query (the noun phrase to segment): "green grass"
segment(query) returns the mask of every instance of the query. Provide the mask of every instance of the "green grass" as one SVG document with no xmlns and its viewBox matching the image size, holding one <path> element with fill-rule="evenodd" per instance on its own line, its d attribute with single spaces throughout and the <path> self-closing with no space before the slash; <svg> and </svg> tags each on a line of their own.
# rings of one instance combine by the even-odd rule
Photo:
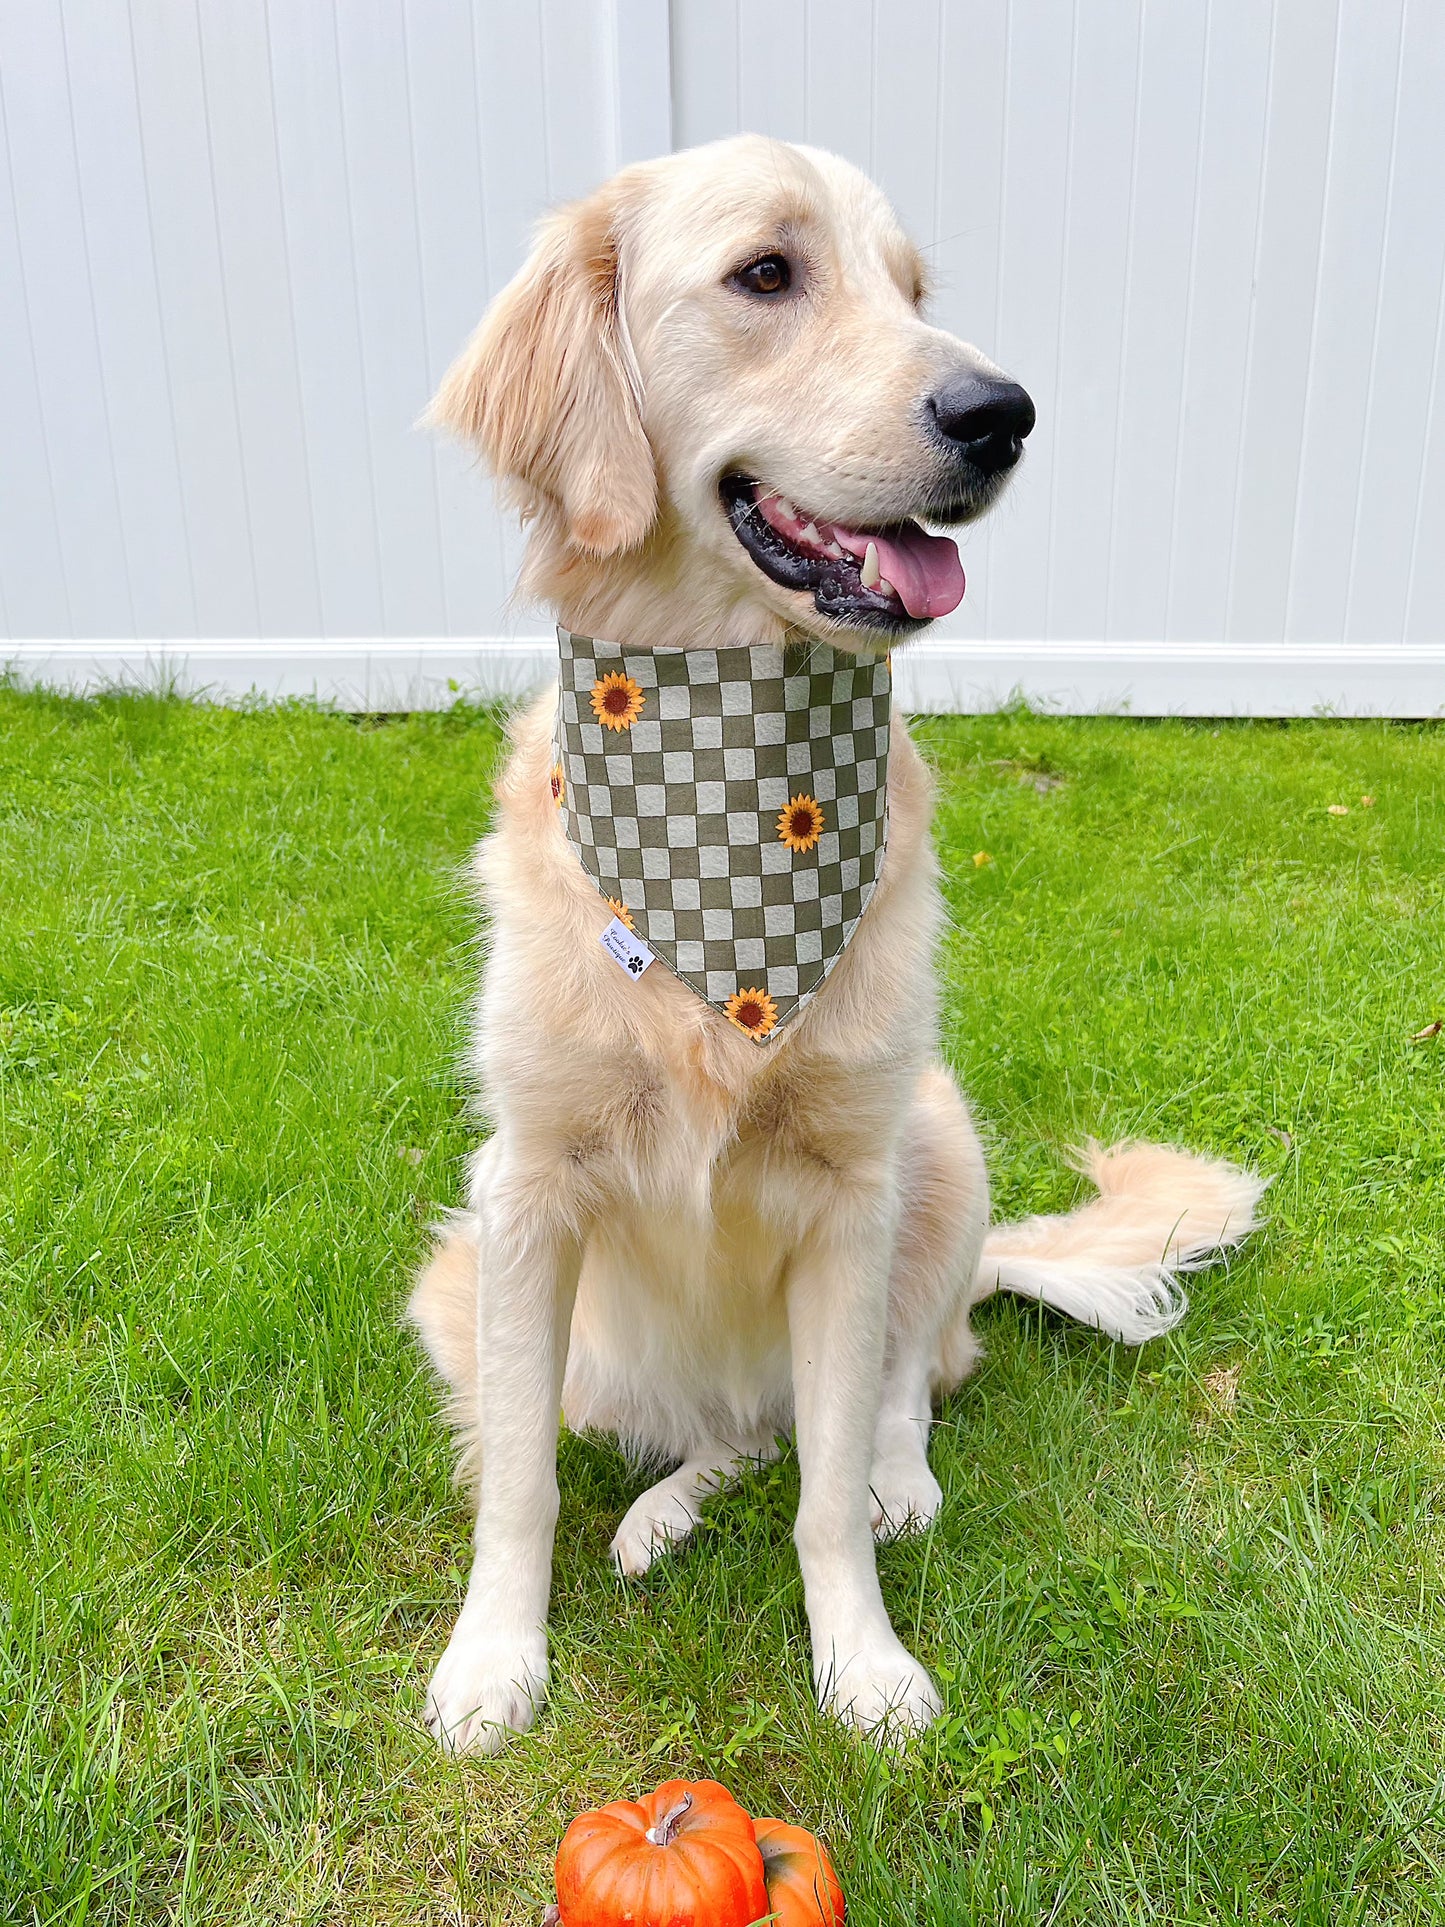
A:
<svg viewBox="0 0 1445 1927">
<path fill-rule="evenodd" d="M 1201 1275 L 1185 1327 L 1136 1355 L 1012 1301 L 984 1309 L 985 1365 L 943 1414 L 933 1455 L 948 1501 L 935 1531 L 880 1557 L 891 1611 L 945 1686 L 946 1721 L 911 1751 L 884 1757 L 822 1723 L 810 1706 L 788 1459 L 714 1505 L 696 1546 L 624 1589 L 604 1549 L 638 1481 L 603 1442 L 563 1441 L 551 1704 L 535 1735 L 492 1764 L 436 1756 L 416 1715 L 458 1603 L 468 1526 L 431 1395 L 397 1313 L 433 1211 L 456 1198 L 470 1133 L 456 1067 L 473 965 L 457 866 L 485 822 L 499 732 L 481 712 L 367 722 L 292 707 L 235 714 L 142 697 L 87 704 L 0 692 L 0 1606 L 0 1919 L 42 1922 L 534 1922 L 549 1891 L 551 1850 L 573 1811 L 677 1773 L 722 1775 L 750 1808 L 804 1816 L 834 1845 L 855 1923 L 1438 1922 L 1445 1912 L 1445 1458 L 1445 1039 L 1409 1041 L 1445 1009 L 1445 733 L 1384 725 L 1221 726 L 997 717 L 920 725 L 940 778 L 939 834 L 949 900 L 945 1047 L 986 1128 L 1002 1215 L 1069 1201 L 1065 1147 L 1084 1132 L 1153 1134 L 1246 1159 L 1273 1174 L 1268 1228 L 1232 1266 Z"/>
</svg>

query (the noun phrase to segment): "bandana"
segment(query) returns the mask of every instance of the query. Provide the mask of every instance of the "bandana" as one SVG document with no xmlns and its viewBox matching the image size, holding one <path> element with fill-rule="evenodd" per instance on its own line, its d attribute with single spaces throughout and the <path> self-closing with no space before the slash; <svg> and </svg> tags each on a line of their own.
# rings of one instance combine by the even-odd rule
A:
<svg viewBox="0 0 1445 1927">
<path fill-rule="evenodd" d="M 816 993 L 851 939 L 878 879 L 886 844 L 891 671 L 887 658 L 859 658 L 816 642 L 794 647 L 631 650 L 559 629 L 561 668 L 552 788 L 572 848 L 618 919 L 699 995 L 760 1043 L 775 1035 Z"/>
</svg>

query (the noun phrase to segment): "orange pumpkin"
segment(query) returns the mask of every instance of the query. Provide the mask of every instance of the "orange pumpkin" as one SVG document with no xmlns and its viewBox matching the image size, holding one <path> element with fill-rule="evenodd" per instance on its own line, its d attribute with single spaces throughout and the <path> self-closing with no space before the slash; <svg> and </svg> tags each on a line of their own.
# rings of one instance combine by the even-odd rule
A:
<svg viewBox="0 0 1445 1927">
<path fill-rule="evenodd" d="M 756 1840 L 763 1859 L 769 1904 L 776 1927 L 841 1927 L 845 1917 L 844 1893 L 822 1843 L 810 1831 L 765 1817 L 754 1822 Z"/>
<path fill-rule="evenodd" d="M 750 1818 L 719 1783 L 669 1781 L 640 1801 L 619 1801 L 574 1819 L 564 1836 L 555 1862 L 559 1927 L 752 1927 L 770 1913 L 762 1860 Z"/>
</svg>

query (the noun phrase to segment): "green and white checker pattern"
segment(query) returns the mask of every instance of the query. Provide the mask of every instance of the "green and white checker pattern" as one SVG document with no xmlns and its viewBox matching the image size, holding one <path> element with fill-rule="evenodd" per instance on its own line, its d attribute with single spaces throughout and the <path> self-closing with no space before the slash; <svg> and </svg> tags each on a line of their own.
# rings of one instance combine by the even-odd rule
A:
<svg viewBox="0 0 1445 1927">
<path fill-rule="evenodd" d="M 623 901 L 646 944 L 704 999 L 721 1010 L 740 988 L 765 988 L 778 1006 L 777 1032 L 815 994 L 850 939 L 876 885 L 886 846 L 891 670 L 885 658 L 858 658 L 817 643 L 795 649 L 755 648 L 630 650 L 559 629 L 561 672 L 555 747 L 564 778 L 562 812 L 568 838 L 601 894 Z M 604 729 L 590 705 L 594 684 L 613 673 L 629 676 L 644 693 L 640 715 L 628 730 Z M 777 836 L 778 813 L 799 793 L 815 798 L 825 816 L 822 833 L 812 849 L 793 852 Z"/>
</svg>

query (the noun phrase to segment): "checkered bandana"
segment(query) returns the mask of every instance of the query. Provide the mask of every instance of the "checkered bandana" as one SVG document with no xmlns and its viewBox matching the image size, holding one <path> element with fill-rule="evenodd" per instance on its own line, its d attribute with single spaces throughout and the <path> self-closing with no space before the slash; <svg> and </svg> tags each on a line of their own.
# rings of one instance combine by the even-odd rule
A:
<svg viewBox="0 0 1445 1927">
<path fill-rule="evenodd" d="M 760 1042 L 774 1036 L 818 990 L 850 939 L 875 887 L 886 845 L 891 672 L 887 659 L 857 658 L 828 647 L 630 650 L 560 630 L 561 676 L 552 783 L 568 836 L 585 870 L 622 920 L 697 993 Z"/>
</svg>

